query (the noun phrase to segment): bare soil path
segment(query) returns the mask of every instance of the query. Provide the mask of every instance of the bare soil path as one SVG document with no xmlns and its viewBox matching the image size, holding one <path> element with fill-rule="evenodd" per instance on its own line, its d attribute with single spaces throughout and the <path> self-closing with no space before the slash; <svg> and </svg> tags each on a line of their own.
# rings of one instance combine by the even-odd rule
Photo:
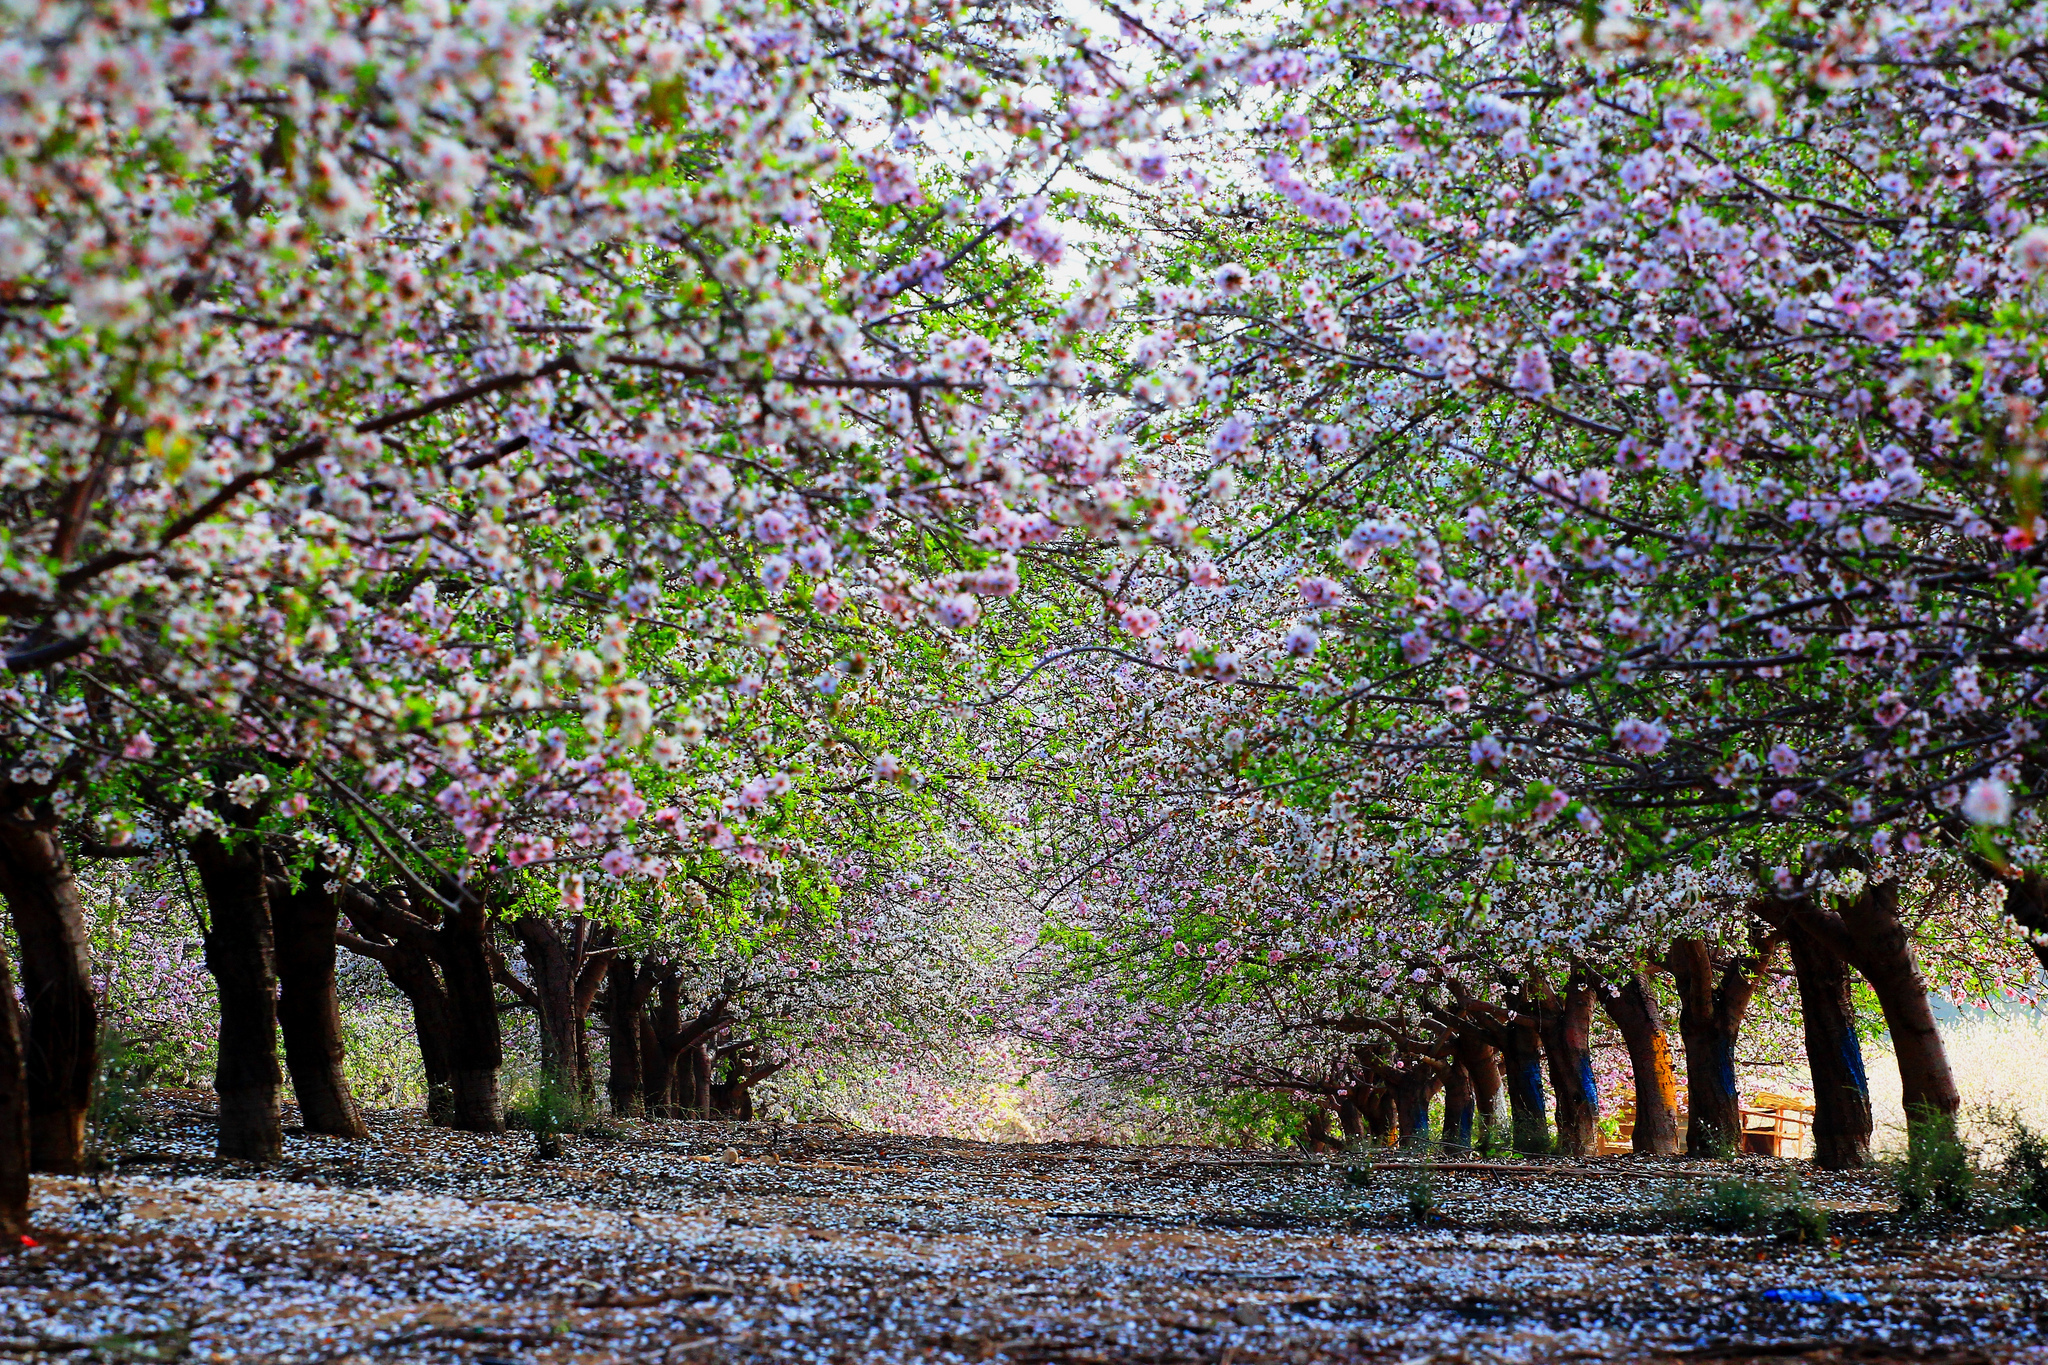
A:
<svg viewBox="0 0 2048 1365">
<path fill-rule="evenodd" d="M 1534 1164 L 1434 1172 L 1435 1211 L 1416 1217 L 1418 1167 L 1384 1160 L 1358 1185 L 1330 1161 L 1210 1150 L 973 1144 L 800 1126 L 633 1123 L 571 1140 L 564 1160 L 537 1161 L 532 1136 L 475 1137 L 429 1128 L 416 1115 L 379 1115 L 370 1145 L 292 1137 L 285 1165 L 260 1171 L 212 1162 L 205 1115 L 162 1108 L 134 1163 L 107 1182 L 38 1179 L 39 1247 L 0 1254 L 0 1358 L 257 1362 L 509 1362 L 974 1361 L 1255 1365 L 1267 1362 L 1827 1361 L 2048 1362 L 2048 1235 L 2011 1231 L 1907 1231 L 1890 1211 L 1882 1178 L 1804 1175 L 1806 1196 L 1831 1210 L 1839 1241 L 1811 1248 L 1703 1230 L 1673 1213 L 1726 1165 L 1610 1159 L 1561 1174 Z M 1753 1179 L 1783 1179 L 1784 1163 L 1742 1162 Z"/>
</svg>

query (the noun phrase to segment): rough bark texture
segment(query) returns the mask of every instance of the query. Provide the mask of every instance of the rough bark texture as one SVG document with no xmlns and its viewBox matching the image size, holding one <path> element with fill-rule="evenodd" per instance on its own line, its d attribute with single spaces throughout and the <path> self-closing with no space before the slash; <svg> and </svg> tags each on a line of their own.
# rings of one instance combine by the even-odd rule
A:
<svg viewBox="0 0 2048 1365">
<path fill-rule="evenodd" d="M 209 909 L 204 943 L 206 964 L 215 981 L 221 1016 L 215 1082 L 219 1108 L 218 1155 L 223 1158 L 272 1163 L 282 1158 L 281 1070 L 277 1053 L 277 991 L 273 933 L 261 847 L 249 838 L 232 847 L 217 836 L 207 835 L 195 841 L 190 851 Z"/>
<path fill-rule="evenodd" d="M 609 1048 L 607 1092 L 612 1114 L 623 1117 L 639 1117 L 645 1113 L 643 1072 L 641 1062 L 642 1018 L 645 997 L 642 974 L 634 957 L 620 953 L 608 964 L 605 1009 Z"/>
<path fill-rule="evenodd" d="M 538 1016 L 541 1071 L 564 1085 L 583 1091 L 585 1078 L 579 1073 L 581 1019 L 575 1010 L 575 963 L 574 928 L 566 937 L 561 926 L 544 917 L 526 916 L 512 922 L 511 927 L 526 965 L 533 1006 Z"/>
<path fill-rule="evenodd" d="M 1363 1114 L 1348 1091 L 1339 1093 L 1335 1098 L 1335 1108 L 1343 1134 L 1348 1144 L 1362 1138 L 1365 1133 L 1365 1122 Z"/>
<path fill-rule="evenodd" d="M 1752 955 L 1740 955 L 1712 948 L 1704 940 L 1689 938 L 1674 941 L 1662 965 L 1674 980 L 1680 1002 L 1680 1031 L 1687 1064 L 1688 1115 L 1686 1154 L 1697 1157 L 1734 1154 L 1740 1144 L 1741 1118 L 1735 1071 L 1735 1043 L 1762 972 L 1780 941 L 1774 937 L 1757 941 Z"/>
<path fill-rule="evenodd" d="M 488 943 L 490 924 L 483 898 L 469 887 L 444 886 L 442 894 L 447 901 L 437 936 L 436 961 L 441 970 L 451 1009 L 449 1053 L 453 1110 L 451 1127 L 464 1131 L 489 1133 L 505 1131 L 499 1081 L 503 1061 L 502 1038 Z"/>
<path fill-rule="evenodd" d="M 1407 1071 L 1396 1074 L 1388 1086 L 1394 1099 L 1401 1145 L 1405 1147 L 1425 1145 L 1429 1140 L 1429 1112 L 1432 1099 L 1441 1081 L 1434 1068 L 1418 1061 Z"/>
<path fill-rule="evenodd" d="M 453 1071 L 450 1042 L 453 1029 L 452 1008 L 430 950 L 439 942 L 434 930 L 410 914 L 406 896 L 396 887 L 375 893 L 359 886 L 345 890 L 342 905 L 356 933 L 337 936 L 341 945 L 379 962 L 394 985 L 407 997 L 413 1012 L 415 1038 L 427 1087 L 427 1111 L 430 1122 L 442 1127 L 454 1124 Z"/>
<path fill-rule="evenodd" d="M 1886 882 L 1868 885 L 1858 897 L 1841 904 L 1837 912 L 1853 946 L 1848 958 L 1871 986 L 1883 1011 L 1901 1076 L 1903 1109 L 1910 1118 L 1950 1118 L 1960 1109 L 1960 1098 L 1931 1009 L 1928 990 L 1906 928 L 1897 915 L 1897 885 Z"/>
<path fill-rule="evenodd" d="M 1855 1026 L 1848 964 L 1832 944 L 1795 922 L 1787 934 L 1801 1001 L 1805 1043 L 1814 1090 L 1814 1161 L 1823 1169 L 1844 1170 L 1868 1165 L 1873 1122 L 1867 1081 Z"/>
<path fill-rule="evenodd" d="M 1667 1031 L 1655 993 L 1644 974 L 1636 971 L 1618 986 L 1604 985 L 1599 993 L 1600 1003 L 1623 1036 L 1630 1055 L 1634 1086 L 1635 1114 L 1631 1150 L 1641 1154 L 1674 1155 L 1681 1150 L 1677 1119 L 1677 1088 Z"/>
<path fill-rule="evenodd" d="M 98 1019 L 90 972 L 89 937 L 76 882 L 56 834 L 25 807 L 0 813 L 0 893 L 8 902 L 21 951 L 20 984 L 26 1008 L 25 1054 L 32 1163 L 37 1170 L 76 1175 L 83 1169 L 85 1122 L 97 1067 Z"/>
<path fill-rule="evenodd" d="M 1561 1154 L 1574 1157 L 1592 1156 L 1597 1146 L 1598 1094 L 1592 1069 L 1591 1030 L 1594 996 L 1591 982 L 1575 976 L 1562 990 L 1537 997 L 1535 1004 L 1556 1102 L 1556 1146 Z"/>
<path fill-rule="evenodd" d="M 1472 1147 L 1476 1107 L 1474 1085 L 1463 1063 L 1453 1062 L 1444 1073 L 1444 1115 L 1440 1143 L 1447 1148 L 1468 1150 Z"/>
<path fill-rule="evenodd" d="M 30 1147 L 30 1108 L 27 1087 L 26 1046 L 26 1022 L 17 999 L 14 980 L 4 941 L 0 941 L 0 1237 L 15 1238 L 28 1231 L 31 1156 Z"/>
<path fill-rule="evenodd" d="M 1470 1083 L 1473 1092 L 1474 1124 L 1466 1145 L 1477 1148 L 1488 1147 L 1506 1137 L 1510 1131 L 1500 1067 L 1496 1050 L 1476 1033 L 1462 1029 L 1453 1035 L 1453 1045 L 1461 1070 Z"/>
<path fill-rule="evenodd" d="M 278 1022 L 288 1068 L 305 1130 L 310 1133 L 365 1141 L 370 1134 L 348 1087 L 344 1069 L 345 1050 L 336 993 L 335 961 L 339 915 L 338 898 L 315 881 L 325 873 L 312 872 L 296 891 L 282 878 L 271 880 L 270 897 L 278 982 Z"/>
<path fill-rule="evenodd" d="M 1542 1077 L 1543 1054 L 1535 1021 L 1525 1015 L 1515 1015 L 1500 1035 L 1500 1049 L 1510 1109 L 1513 1147 L 1518 1152 L 1535 1155 L 1551 1153 L 1552 1145 L 1548 1129 L 1547 1104 Z"/>
</svg>

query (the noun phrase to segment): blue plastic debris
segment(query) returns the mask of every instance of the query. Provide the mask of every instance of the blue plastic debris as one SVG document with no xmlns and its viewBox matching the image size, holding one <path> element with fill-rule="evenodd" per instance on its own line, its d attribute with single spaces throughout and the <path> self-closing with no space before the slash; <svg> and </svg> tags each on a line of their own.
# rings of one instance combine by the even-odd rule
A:
<svg viewBox="0 0 2048 1365">
<path fill-rule="evenodd" d="M 1801 1304 L 1831 1304 L 1868 1305 L 1868 1298 L 1862 1293 L 1845 1291 L 1818 1289 L 1774 1288 L 1762 1291 L 1760 1297 L 1766 1301 Z"/>
</svg>

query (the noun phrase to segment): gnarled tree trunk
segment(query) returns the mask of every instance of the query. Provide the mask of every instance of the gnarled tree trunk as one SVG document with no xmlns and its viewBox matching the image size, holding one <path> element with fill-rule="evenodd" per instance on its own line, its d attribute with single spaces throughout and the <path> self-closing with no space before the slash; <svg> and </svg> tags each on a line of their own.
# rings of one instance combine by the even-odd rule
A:
<svg viewBox="0 0 2048 1365">
<path fill-rule="evenodd" d="M 336 993 L 335 955 L 339 913 L 338 897 L 313 882 L 325 874 L 313 871 L 296 891 L 282 878 L 272 879 L 270 900 L 278 982 L 278 1019 L 286 1060 L 305 1129 L 310 1133 L 360 1140 L 368 1139 L 368 1129 L 349 1089 L 344 1068 L 345 1050 Z"/>
<path fill-rule="evenodd" d="M 1733 1154 L 1740 1145 L 1741 1117 L 1735 1070 L 1735 1043 L 1761 974 L 1780 941 L 1774 937 L 1762 940 L 1755 955 L 1746 957 L 1715 951 L 1703 939 L 1685 938 L 1673 942 L 1663 965 L 1674 981 L 1680 1001 L 1680 1029 L 1687 1065 L 1688 1116 L 1686 1154 L 1697 1157 Z"/>
<path fill-rule="evenodd" d="M 1794 919 L 1789 925 L 1788 940 L 1801 1001 L 1804 1035 L 1816 1106 L 1813 1128 L 1816 1163 L 1825 1170 L 1857 1169 L 1869 1164 L 1873 1122 L 1868 1085 L 1856 1031 L 1849 966 L 1832 944 Z"/>
<path fill-rule="evenodd" d="M 0 1237 L 18 1237 L 28 1231 L 31 1157 L 30 1140 L 30 1110 L 27 1083 L 25 1019 L 19 1005 L 4 941 L 0 941 Z"/>
<path fill-rule="evenodd" d="M 541 1071 L 566 1088 L 583 1089 L 578 1063 L 581 1052 L 578 1035 L 582 1024 L 575 1011 L 575 965 L 571 945 L 565 941 L 558 926 L 542 916 L 525 916 L 511 923 L 513 934 L 520 944 L 538 1017 Z"/>
<path fill-rule="evenodd" d="M 1902 1103 L 1909 1120 L 1949 1119 L 1960 1109 L 1960 1098 L 1931 1009 L 1928 990 L 1908 934 L 1897 913 L 1897 887 L 1893 882 L 1871 883 L 1854 899 L 1840 904 L 1837 912 L 1848 934 L 1852 950 L 1848 957 L 1878 997 L 1894 1048 L 1902 1084 Z"/>
<path fill-rule="evenodd" d="M 1660 1008 L 1651 985 L 1642 972 L 1634 972 L 1618 986 L 1604 985 L 1598 993 L 1603 1007 L 1623 1036 L 1631 1059 L 1635 1104 L 1632 1150 L 1639 1154 L 1676 1155 L 1680 1149 L 1677 1115 L 1677 1087 L 1668 1038 Z"/>
<path fill-rule="evenodd" d="M 1543 1054 L 1535 1020 L 1518 1013 L 1510 1018 L 1500 1036 L 1504 1080 L 1509 1102 L 1514 1151 L 1540 1156 L 1552 1152 L 1543 1079 Z"/>
<path fill-rule="evenodd" d="M 1460 1030 L 1452 1035 L 1454 1052 L 1461 1071 L 1471 1085 L 1474 1114 L 1473 1128 L 1464 1142 L 1469 1148 L 1490 1147 L 1510 1133 L 1509 1119 L 1505 1109 L 1501 1070 L 1495 1049 L 1474 1031 Z"/>
<path fill-rule="evenodd" d="M 1423 1146 L 1429 1141 L 1429 1113 L 1431 1102 L 1440 1082 L 1435 1069 L 1423 1062 L 1415 1061 L 1407 1070 L 1396 1074 L 1388 1085 L 1393 1098 L 1401 1145 L 1405 1147 Z"/>
<path fill-rule="evenodd" d="M 212 833 L 195 840 L 190 851 L 209 909 L 204 941 L 206 966 L 215 979 L 221 1016 L 215 1082 L 219 1107 L 218 1154 L 221 1158 L 273 1163 L 282 1157 L 281 1071 L 277 1054 L 277 992 L 273 932 L 262 850 L 252 836 L 232 845 Z"/>
<path fill-rule="evenodd" d="M 25 1058 L 29 1112 L 31 1159 L 35 1169 L 73 1175 L 83 1170 L 85 1125 L 97 1067 L 98 1017 L 90 972 L 89 937 L 77 886 L 57 835 L 26 806 L 0 813 L 0 894 L 8 901 L 21 951 L 20 983 L 26 1006 Z"/>
<path fill-rule="evenodd" d="M 1576 976 L 1559 992 L 1539 995 L 1535 1002 L 1556 1101 L 1556 1140 L 1559 1153 L 1577 1158 L 1594 1154 L 1597 1143 L 1598 1095 L 1592 1069 L 1590 1033 L 1593 1007 L 1593 991 L 1590 982 Z"/>
<path fill-rule="evenodd" d="M 1473 1147 L 1473 1133 L 1477 1106 L 1474 1086 L 1470 1076 L 1462 1062 L 1452 1061 L 1444 1071 L 1444 1114 L 1440 1142 L 1446 1149 L 1469 1150 Z"/>
<path fill-rule="evenodd" d="M 642 973 L 634 957 L 618 953 L 608 964 L 605 1009 L 609 1046 L 607 1093 L 613 1115 L 639 1118 L 645 1111 L 642 1061 L 642 1014 L 645 997 Z"/>
<path fill-rule="evenodd" d="M 442 893 L 446 901 L 438 934 L 436 958 L 448 996 L 451 1016 L 449 1051 L 453 1105 L 452 1126 L 458 1130 L 485 1133 L 505 1131 L 504 1116 L 500 1093 L 500 1073 L 503 1063 L 502 1038 L 488 944 L 490 923 L 483 897 L 468 886 L 444 885 Z"/>
</svg>

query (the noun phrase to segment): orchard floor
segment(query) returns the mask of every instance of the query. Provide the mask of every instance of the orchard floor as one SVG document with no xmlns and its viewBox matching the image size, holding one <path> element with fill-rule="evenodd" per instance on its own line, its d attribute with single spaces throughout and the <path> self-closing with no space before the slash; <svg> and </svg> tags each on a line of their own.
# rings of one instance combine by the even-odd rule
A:
<svg viewBox="0 0 2048 1365">
<path fill-rule="evenodd" d="M 1815 1248 L 1697 1230 L 1677 1212 L 1726 1166 L 1607 1158 L 1598 1175 L 1438 1171 L 1432 1178 L 1438 1210 L 1419 1224 L 1409 1205 L 1417 1168 L 1382 1160 L 1362 1187 L 1340 1179 L 1330 1161 L 1204 1149 L 996 1145 L 860 1133 L 823 1126 L 627 1123 L 612 1134 L 571 1139 L 564 1160 L 536 1161 L 532 1136 L 477 1137 L 428 1128 L 416 1114 L 376 1115 L 371 1145 L 293 1136 L 284 1165 L 262 1170 L 213 1162 L 207 1115 L 162 1104 L 121 1177 L 103 1182 L 37 1178 L 38 1247 L 0 1254 L 0 1359 L 527 1363 L 813 1361 L 1201 1362 L 1207 1365 L 1307 1362 L 1811 1361 L 2048 1362 L 2048 1233 L 1904 1232 L 1879 1177 L 1804 1175 L 1806 1197 L 1831 1211 L 1840 1244 Z M 1781 1181 L 1788 1167 L 1753 1159 L 1739 1164 L 1750 1178 Z M 1837 1300 L 1802 1306 L 1771 1291 L 1833 1291 Z"/>
</svg>

